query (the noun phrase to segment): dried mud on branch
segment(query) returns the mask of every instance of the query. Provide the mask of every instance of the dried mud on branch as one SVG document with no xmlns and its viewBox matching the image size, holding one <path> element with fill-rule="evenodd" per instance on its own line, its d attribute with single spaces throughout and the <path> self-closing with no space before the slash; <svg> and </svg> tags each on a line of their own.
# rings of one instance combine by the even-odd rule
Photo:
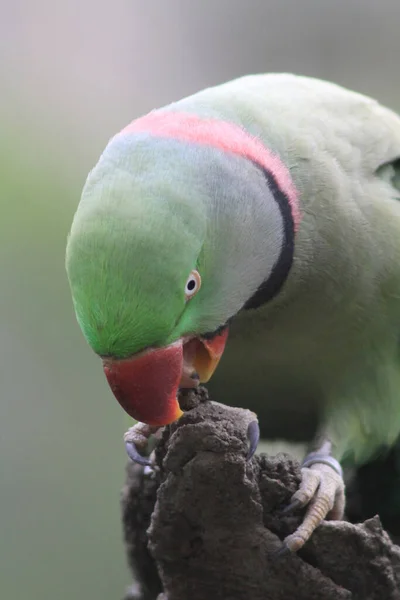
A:
<svg viewBox="0 0 400 600">
<path fill-rule="evenodd" d="M 400 550 L 383 530 L 378 517 L 357 525 L 346 522 L 324 522 L 299 554 L 276 560 L 273 553 L 281 547 L 281 540 L 296 529 L 302 517 L 301 511 L 292 516 L 282 517 L 280 510 L 297 488 L 300 480 L 300 467 L 297 461 L 286 454 L 256 456 L 246 462 L 247 445 L 246 432 L 248 422 L 242 410 L 207 401 L 206 391 L 187 392 L 180 402 L 188 410 L 178 422 L 166 428 L 156 451 L 156 460 L 160 471 L 149 475 L 142 467 L 130 463 L 127 468 L 127 478 L 122 497 L 123 526 L 128 558 L 135 582 L 125 600 L 270 600 L 400 600 Z"/>
</svg>

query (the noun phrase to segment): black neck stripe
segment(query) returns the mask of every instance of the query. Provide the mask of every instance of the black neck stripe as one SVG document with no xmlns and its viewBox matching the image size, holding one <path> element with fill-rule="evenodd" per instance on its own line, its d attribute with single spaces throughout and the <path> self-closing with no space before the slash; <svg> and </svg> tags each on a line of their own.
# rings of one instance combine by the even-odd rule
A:
<svg viewBox="0 0 400 600">
<path fill-rule="evenodd" d="M 259 165 L 254 163 L 263 173 L 269 189 L 272 193 L 281 213 L 283 224 L 283 236 L 282 245 L 279 256 L 268 278 L 262 282 L 258 288 L 254 293 L 246 302 L 243 307 L 244 310 L 253 309 L 257 308 L 271 300 L 278 294 L 286 280 L 293 263 L 295 227 L 289 199 L 285 193 L 279 187 L 273 174 Z"/>
</svg>

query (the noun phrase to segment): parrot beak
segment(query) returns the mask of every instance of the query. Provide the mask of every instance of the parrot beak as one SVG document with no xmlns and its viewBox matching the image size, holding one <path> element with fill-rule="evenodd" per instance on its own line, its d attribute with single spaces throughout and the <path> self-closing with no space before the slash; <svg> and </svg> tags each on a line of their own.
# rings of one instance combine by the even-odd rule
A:
<svg viewBox="0 0 400 600">
<path fill-rule="evenodd" d="M 176 420 L 183 414 L 179 406 L 177 395 L 183 367 L 183 344 L 181 340 L 163 348 L 154 348 L 126 359 L 103 359 L 103 366 L 106 377 L 115 397 L 124 410 L 133 418 L 141 422 L 154 426 L 166 425 Z"/>
<path fill-rule="evenodd" d="M 166 425 L 178 419 L 183 413 L 180 408 L 177 396 L 180 387 L 189 388 L 196 388 L 200 382 L 208 382 L 216 368 L 224 350 L 228 334 L 228 327 L 222 333 L 210 338 L 184 338 L 165 347 L 150 349 L 126 359 L 103 358 L 103 368 L 112 392 L 121 406 L 132 418 L 152 426 L 161 426 Z"/>
<path fill-rule="evenodd" d="M 198 376 L 201 383 L 205 383 L 209 381 L 218 365 L 224 351 L 228 335 L 228 326 L 221 333 L 216 335 L 211 338 L 193 338 L 184 345 L 184 355 L 186 364 L 191 364 Z"/>
</svg>

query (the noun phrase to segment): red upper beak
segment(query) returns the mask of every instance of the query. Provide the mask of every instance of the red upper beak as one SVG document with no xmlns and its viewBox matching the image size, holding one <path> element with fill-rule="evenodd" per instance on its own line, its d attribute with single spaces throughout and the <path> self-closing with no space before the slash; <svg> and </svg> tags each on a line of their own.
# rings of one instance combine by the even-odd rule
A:
<svg viewBox="0 0 400 600">
<path fill-rule="evenodd" d="M 182 414 L 177 398 L 177 394 L 183 366 L 183 349 L 182 340 L 163 348 L 152 349 L 134 357 L 120 360 L 108 359 L 103 360 L 104 371 L 110 386 L 116 398 L 122 407 L 130 416 L 139 421 L 156 426 L 169 424 L 179 418 Z"/>
<path fill-rule="evenodd" d="M 202 383 L 208 381 L 215 369 L 223 353 L 228 333 L 228 327 L 220 334 L 210 339 L 191 338 L 184 346 L 182 339 L 162 348 L 151 349 L 126 359 L 119 359 L 107 358 L 103 359 L 103 368 L 109 384 L 116 398 L 124 410 L 134 419 L 152 426 L 159 426 L 166 425 L 178 419 L 182 414 L 177 397 L 179 386 L 183 386 L 184 372 L 198 373 L 198 379 L 193 379 L 193 387 L 197 386 L 199 379 Z M 185 385 L 189 387 L 187 377 Z"/>
</svg>

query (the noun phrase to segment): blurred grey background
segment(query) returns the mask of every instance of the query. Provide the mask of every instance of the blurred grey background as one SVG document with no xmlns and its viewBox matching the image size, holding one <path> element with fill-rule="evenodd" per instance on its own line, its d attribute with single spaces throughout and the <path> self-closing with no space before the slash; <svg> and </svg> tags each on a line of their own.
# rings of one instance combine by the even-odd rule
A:
<svg viewBox="0 0 400 600">
<path fill-rule="evenodd" d="M 130 579 L 123 552 L 119 514 L 119 491 L 123 482 L 125 460 L 121 436 L 129 423 L 109 392 L 99 362 L 87 347 L 74 320 L 64 268 L 64 250 L 67 233 L 86 176 L 111 135 L 140 114 L 208 86 L 248 73 L 268 71 L 290 71 L 329 79 L 371 95 L 400 110 L 400 81 L 398 76 L 400 0 L 194 0 L 129 0 L 72 0 L 63 3 L 49 0 L 1 0 L 0 25 L 0 246 L 0 382 L 0 598 L 6 600 L 119 600 Z"/>
</svg>

